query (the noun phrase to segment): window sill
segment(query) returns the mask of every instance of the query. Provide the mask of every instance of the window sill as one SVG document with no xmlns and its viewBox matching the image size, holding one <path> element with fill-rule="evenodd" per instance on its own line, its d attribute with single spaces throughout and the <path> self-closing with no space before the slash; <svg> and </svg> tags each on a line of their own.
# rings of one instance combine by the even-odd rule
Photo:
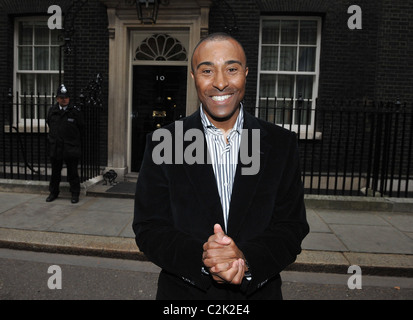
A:
<svg viewBox="0 0 413 320">
<path fill-rule="evenodd" d="M 49 131 L 48 126 L 43 125 L 37 126 L 37 124 L 33 124 L 33 126 L 28 125 L 24 126 L 23 124 L 18 124 L 17 129 L 15 125 L 12 126 L 8 125 L 3 126 L 3 133 L 13 133 L 11 134 L 20 133 L 27 133 L 31 134 L 42 133 L 48 133 Z"/>
<path fill-rule="evenodd" d="M 294 130 L 294 132 L 296 132 L 299 140 L 321 140 L 322 138 L 322 132 L 306 131 L 301 131 L 300 130 L 299 135 L 297 131 Z"/>
</svg>

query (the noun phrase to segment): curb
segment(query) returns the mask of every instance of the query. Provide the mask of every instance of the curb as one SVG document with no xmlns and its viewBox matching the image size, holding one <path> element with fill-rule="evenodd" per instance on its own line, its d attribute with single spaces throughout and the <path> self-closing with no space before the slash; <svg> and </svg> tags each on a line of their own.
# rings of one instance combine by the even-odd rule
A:
<svg viewBox="0 0 413 320">
<path fill-rule="evenodd" d="M 413 255 L 393 254 L 388 254 L 353 252 L 313 251 L 315 250 L 303 250 L 294 263 L 285 269 L 289 271 L 298 271 L 324 273 L 330 273 L 347 274 L 349 266 L 356 265 L 360 267 L 364 275 L 388 276 L 395 277 L 413 277 Z"/>
<path fill-rule="evenodd" d="M 0 228 L 0 248 L 55 253 L 125 259 L 131 260 L 148 261 L 144 254 L 139 250 L 133 238 L 127 238 L 61 233 L 15 229 Z M 303 250 L 295 262 L 284 270 L 289 271 L 347 274 L 349 266 L 354 265 L 359 265 L 364 275 L 373 275 L 399 277 L 409 277 L 413 278 L 413 255 L 342 252 L 323 251 Z"/>
<path fill-rule="evenodd" d="M 146 260 L 146 257 L 138 249 L 133 238 L 110 237 L 106 236 L 83 235 L 75 234 L 38 231 L 16 229 L 0 228 L 0 247 L 3 248 L 53 253 L 94 256 L 113 258 L 119 258 L 133 260 Z"/>
</svg>

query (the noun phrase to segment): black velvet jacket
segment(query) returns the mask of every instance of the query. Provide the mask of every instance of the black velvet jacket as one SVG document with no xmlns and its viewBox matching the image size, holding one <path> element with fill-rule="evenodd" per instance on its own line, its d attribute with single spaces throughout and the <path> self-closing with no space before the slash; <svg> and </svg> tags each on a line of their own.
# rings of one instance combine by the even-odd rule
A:
<svg viewBox="0 0 413 320">
<path fill-rule="evenodd" d="M 152 141 L 152 134 L 148 135 L 145 153 L 136 188 L 133 228 L 136 235 L 136 242 L 141 251 L 153 262 L 162 268 L 158 283 L 157 299 L 276 299 L 281 297 L 281 282 L 279 274 L 284 268 L 295 261 L 296 257 L 301 251 L 301 242 L 310 230 L 306 218 L 297 144 L 295 133 L 256 118 L 245 112 L 244 121 L 244 129 L 258 129 L 260 133 L 260 169 L 258 174 L 250 175 L 241 174 L 243 164 L 239 162 L 234 182 L 230 208 L 227 233 L 244 254 L 249 264 L 253 279 L 246 285 L 241 286 L 216 284 L 210 276 L 201 272 L 203 245 L 213 233 L 214 223 L 224 225 L 221 205 L 212 165 L 208 164 L 155 164 L 152 155 L 153 149 L 160 141 Z M 192 115 L 182 120 L 184 133 L 193 127 L 203 131 L 199 110 Z M 175 144 L 175 124 L 164 127 L 171 132 Z M 184 141 L 184 149 L 192 142 Z"/>
</svg>

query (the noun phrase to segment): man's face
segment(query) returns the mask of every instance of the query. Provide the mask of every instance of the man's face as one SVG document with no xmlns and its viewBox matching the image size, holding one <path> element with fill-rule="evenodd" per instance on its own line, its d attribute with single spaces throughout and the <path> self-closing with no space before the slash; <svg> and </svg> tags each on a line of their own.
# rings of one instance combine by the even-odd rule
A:
<svg viewBox="0 0 413 320">
<path fill-rule="evenodd" d="M 70 100 L 70 99 L 71 98 L 67 97 L 58 96 L 56 99 L 60 106 L 64 107 L 68 105 Z"/>
<path fill-rule="evenodd" d="M 195 81 L 198 96 L 202 104 L 204 111 L 213 123 L 234 119 L 238 116 L 239 106 L 244 96 L 245 92 L 246 79 L 248 71 L 245 54 L 242 48 L 236 41 L 230 39 L 228 40 L 220 40 L 206 41 L 200 44 L 194 53 L 192 62 L 193 68 L 192 76 Z"/>
</svg>

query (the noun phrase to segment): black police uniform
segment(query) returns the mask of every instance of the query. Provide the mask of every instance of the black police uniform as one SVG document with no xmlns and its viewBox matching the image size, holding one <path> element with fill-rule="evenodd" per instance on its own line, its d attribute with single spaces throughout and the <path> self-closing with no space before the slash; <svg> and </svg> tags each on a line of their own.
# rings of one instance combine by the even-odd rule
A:
<svg viewBox="0 0 413 320">
<path fill-rule="evenodd" d="M 74 203 L 78 202 L 80 190 L 80 180 L 78 172 L 78 165 L 81 154 L 81 139 L 84 128 L 84 122 L 82 114 L 79 109 L 70 105 L 62 107 L 57 103 L 48 110 L 47 123 L 49 127 L 49 134 L 48 136 L 52 169 L 52 176 L 49 186 L 50 196 L 45 200 L 49 202 L 56 199 L 60 191 L 59 187 L 61 179 L 61 171 L 64 163 L 66 163 L 67 171 L 67 180 L 70 185 L 70 191 L 72 194 L 71 202 Z M 57 92 L 57 96 L 69 96 L 66 88 L 62 84 Z"/>
</svg>

